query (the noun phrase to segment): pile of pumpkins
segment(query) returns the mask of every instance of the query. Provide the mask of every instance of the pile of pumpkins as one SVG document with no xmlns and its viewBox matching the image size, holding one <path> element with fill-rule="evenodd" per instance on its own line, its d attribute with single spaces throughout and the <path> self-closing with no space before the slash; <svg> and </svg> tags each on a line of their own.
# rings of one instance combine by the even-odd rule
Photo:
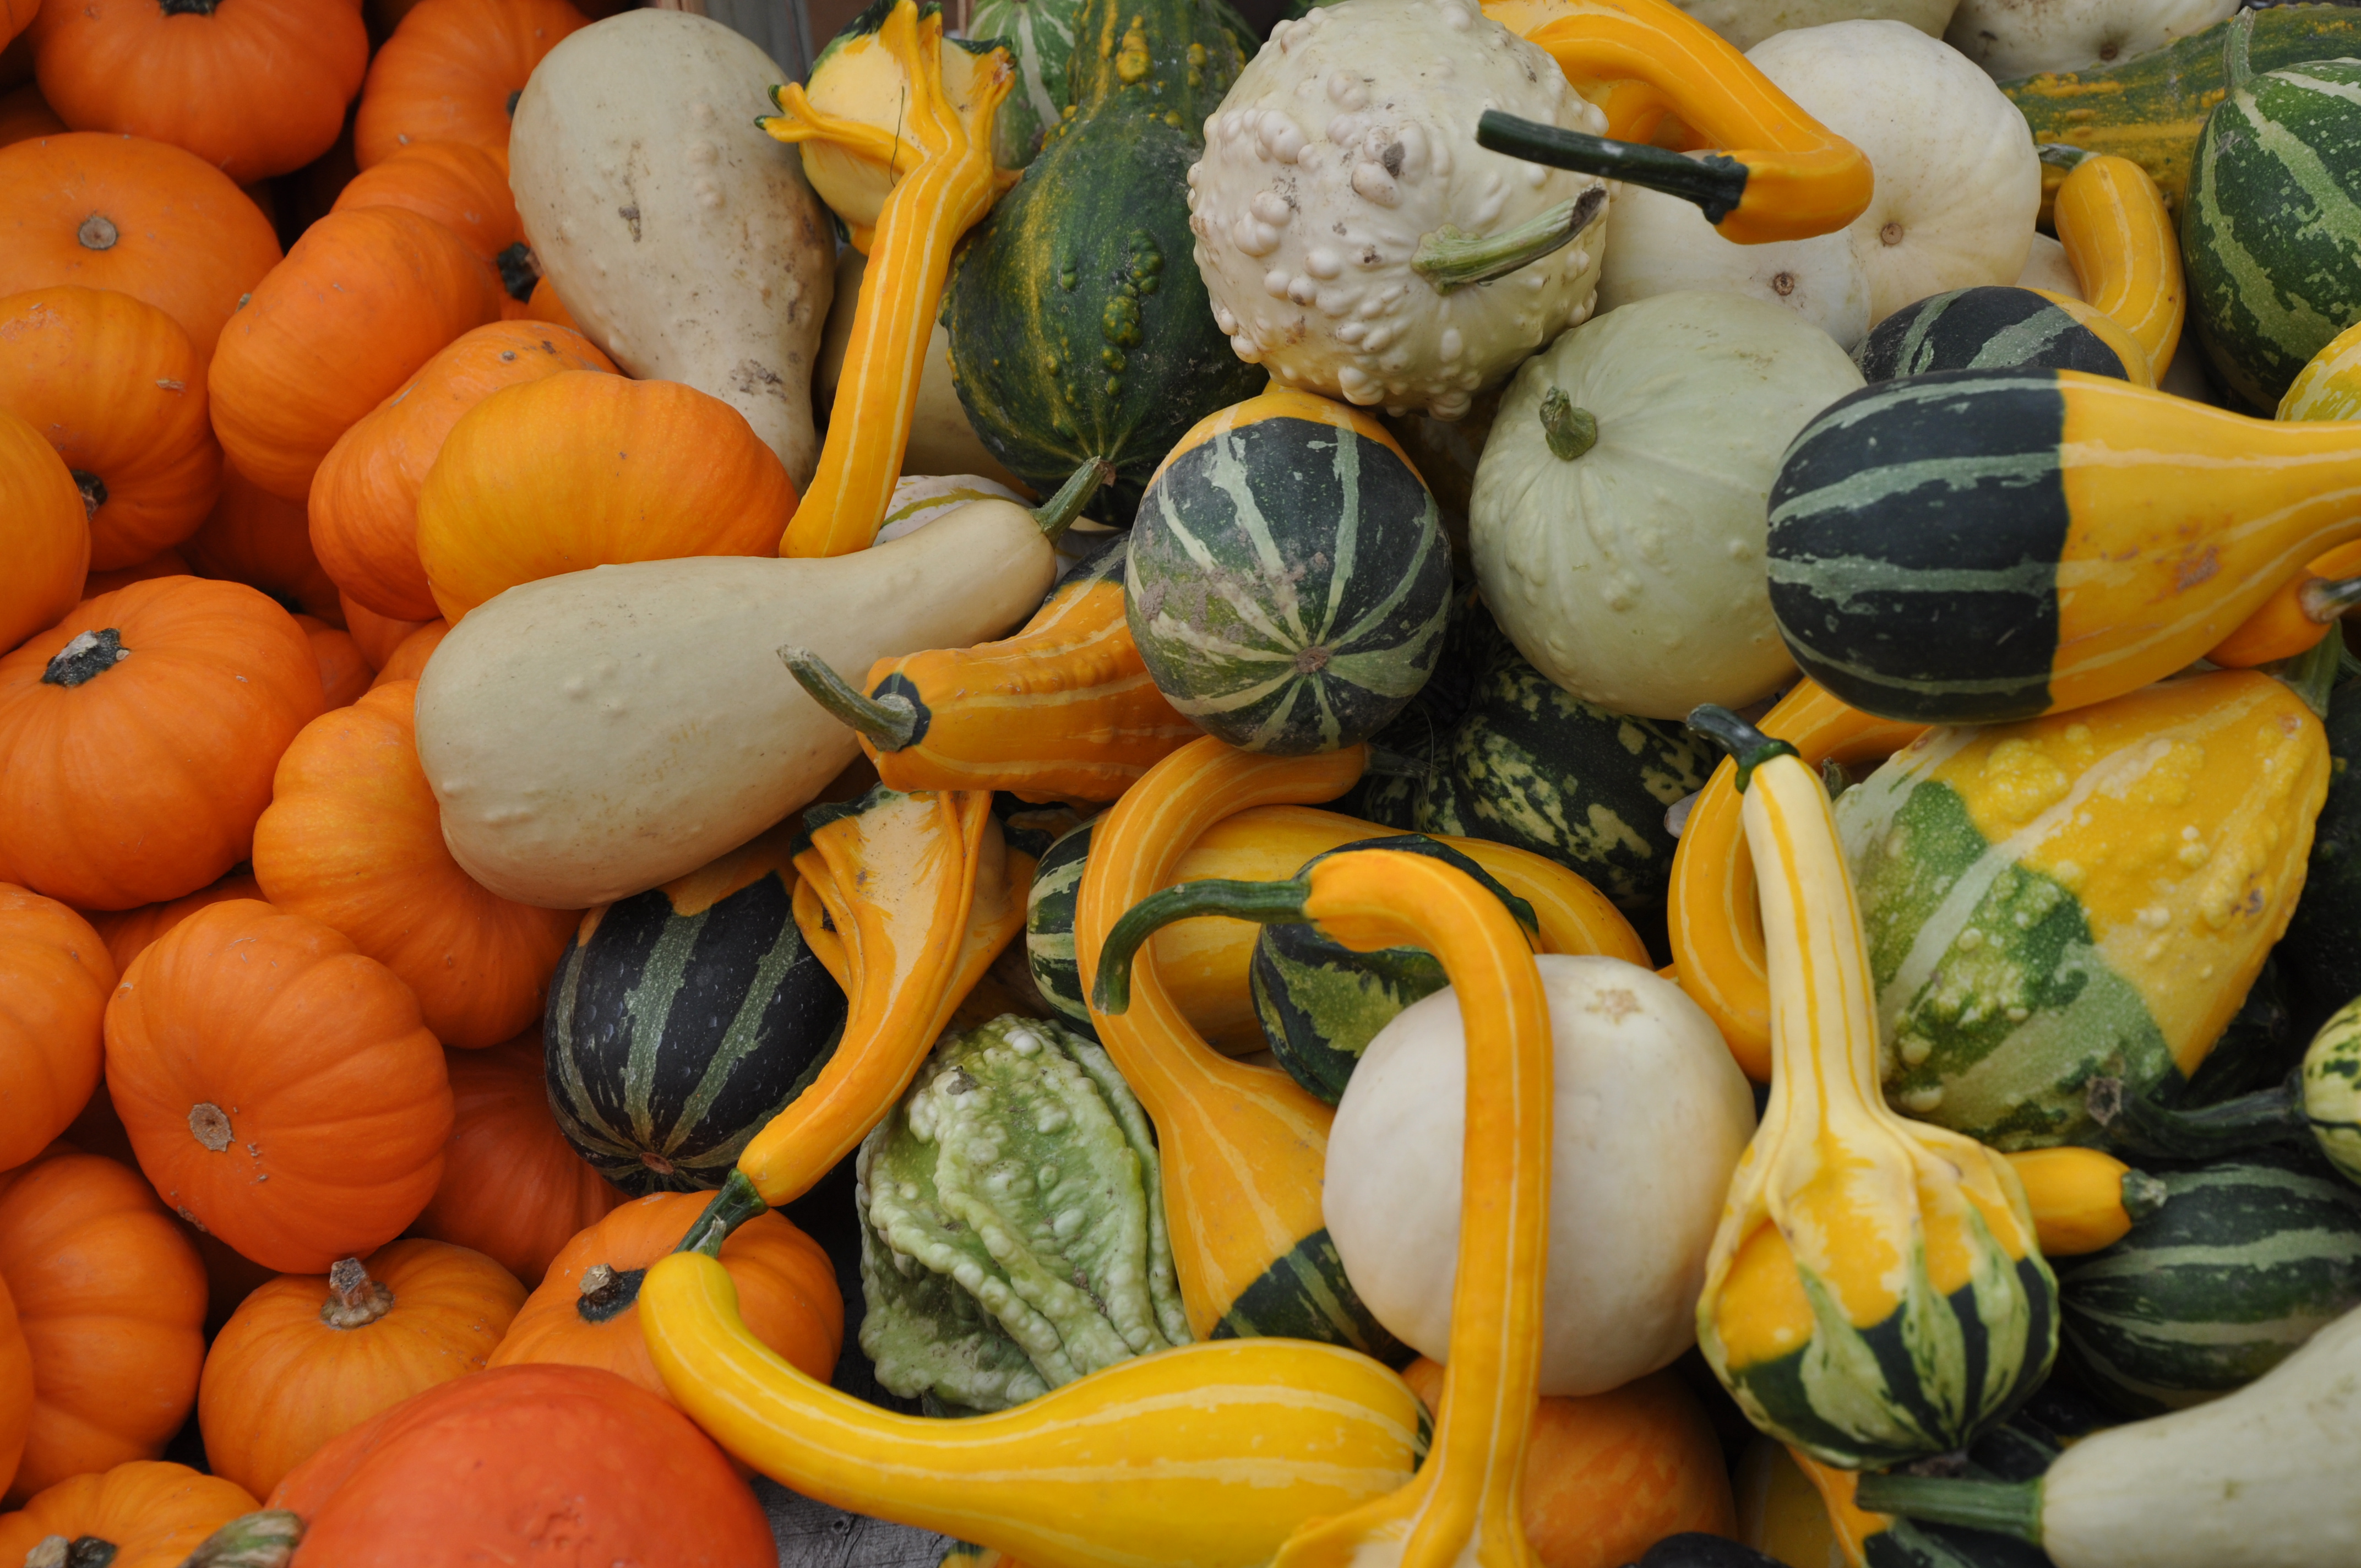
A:
<svg viewBox="0 0 2361 1568">
<path fill-rule="evenodd" d="M 777 1559 L 752 1476 L 948 1538 L 947 1565 L 1531 1563 L 1553 1568 L 2335 1568 L 2361 1537 L 2361 694 L 2336 617 L 2361 596 L 2361 12 L 2195 0 L 1337 0 L 1251 30 L 1225 0 L 875 0 L 797 82 L 702 14 L 585 0 L 0 0 L 0 1568 L 625 1561 L 758 1568 Z M 852 1301 L 878 1399 L 834 1391 Z"/>
</svg>

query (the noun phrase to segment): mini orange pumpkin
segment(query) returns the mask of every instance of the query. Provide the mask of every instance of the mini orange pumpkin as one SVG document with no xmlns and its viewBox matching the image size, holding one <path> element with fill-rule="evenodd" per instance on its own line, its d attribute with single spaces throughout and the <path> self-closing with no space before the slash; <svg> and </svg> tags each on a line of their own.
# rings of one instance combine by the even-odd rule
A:
<svg viewBox="0 0 2361 1568">
<path fill-rule="evenodd" d="M 176 549 L 167 549 L 135 565 L 106 572 L 90 571 L 85 581 L 83 598 L 90 598 L 116 592 L 133 584 L 173 576 L 193 576 L 197 575 L 185 558 Z"/>
<path fill-rule="evenodd" d="M 224 330 L 209 374 L 214 428 L 229 458 L 262 488 L 290 501 L 307 500 L 313 472 L 343 432 L 399 387 L 438 350 L 474 326 L 499 319 L 501 292 L 494 269 L 440 223 L 399 207 L 363 207 L 331 213 L 312 225 Z"/>
<path fill-rule="evenodd" d="M 0 1275 L 6 1282 L 33 1366 L 34 1405 L 24 1452 L 7 1500 L 14 1504 L 68 1477 L 159 1454 L 193 1404 L 203 1353 L 206 1277 L 194 1249 L 137 1173 L 97 1155 L 60 1149 L 0 1177 Z"/>
<path fill-rule="evenodd" d="M 68 128 L 41 95 L 37 84 L 28 83 L 0 93 L 0 148 L 27 139 L 64 133 Z"/>
<path fill-rule="evenodd" d="M 86 918 L 106 945 L 118 978 L 146 947 L 199 909 L 234 899 L 260 899 L 264 896 L 249 871 L 240 869 L 195 892 L 176 899 L 119 911 L 91 913 Z"/>
<path fill-rule="evenodd" d="M 368 39 L 357 5 L 346 0 L 75 0 L 44 7 L 32 32 L 39 85 L 60 116 L 80 130 L 126 133 L 183 147 L 242 184 L 291 171 L 322 154 L 335 139 L 368 65 Z"/>
<path fill-rule="evenodd" d="M 419 491 L 446 438 L 460 418 L 499 389 L 574 370 L 615 372 L 612 361 L 577 332 L 537 322 L 503 322 L 475 328 L 439 351 L 386 400 L 346 430 L 320 466 L 310 497 L 313 548 L 345 593 L 383 616 L 407 620 L 433 619 L 441 615 L 418 555 L 417 525 Z"/>
<path fill-rule="evenodd" d="M 179 549 L 194 575 L 247 584 L 292 609 L 339 628 L 345 622 L 335 587 L 313 553 L 306 507 L 272 495 L 225 462 L 220 496 L 206 521 Z"/>
<path fill-rule="evenodd" d="M 483 1368 L 525 1298 L 524 1289 L 506 1269 L 480 1253 L 433 1240 L 396 1241 L 367 1257 L 340 1259 L 325 1276 L 280 1276 L 250 1294 L 216 1337 L 207 1355 L 197 1405 L 209 1466 L 258 1496 L 266 1495 L 298 1464 L 332 1438 L 427 1388 Z"/>
<path fill-rule="evenodd" d="M 0 558 L 8 564 L 0 576 L 0 652 L 7 652 L 67 613 L 82 598 L 90 556 L 90 531 L 82 498 L 69 468 L 39 431 L 17 416 L 0 409 Z"/>
<path fill-rule="evenodd" d="M 253 588 L 191 576 L 145 581 L 81 603 L 64 620 L 0 660 L 0 876 L 85 910 L 122 909 L 180 897 L 214 881 L 247 856 L 280 753 L 324 702 L 316 659 L 292 617 Z"/>
<path fill-rule="evenodd" d="M 107 1087 L 146 1173 L 167 1202 L 252 1260 L 284 1273 L 324 1273 L 337 1258 L 368 1254 L 401 1233 L 436 1189 L 452 1114 L 442 1049 L 423 1025 L 408 987 L 328 926 L 254 901 L 229 901 L 200 910 L 152 944 L 131 964 L 110 1003 L 105 1022 Z"/>
<path fill-rule="evenodd" d="M 379 614 L 340 589 L 337 601 L 346 617 L 346 625 L 366 660 L 380 671 L 406 639 L 431 622 L 390 618 Z"/>
<path fill-rule="evenodd" d="M 449 623 L 439 619 L 421 625 L 400 643 L 371 682 L 372 688 L 400 681 L 416 682 L 422 675 L 434 652 L 450 630 Z"/>
<path fill-rule="evenodd" d="M 355 176 L 337 195 L 331 211 L 369 206 L 401 207 L 421 214 L 450 228 L 488 261 L 498 263 L 503 253 L 523 241 L 522 226 L 509 182 L 505 148 L 485 148 L 456 140 L 407 145 Z"/>
<path fill-rule="evenodd" d="M 525 316 L 578 330 L 578 323 L 559 297 L 547 276 L 544 274 L 534 283 L 526 302 Z"/>
<path fill-rule="evenodd" d="M 491 394 L 454 424 L 418 496 L 417 550 L 436 602 L 450 620 L 516 584 L 608 564 L 700 555 L 773 555 L 797 499 L 785 468 L 735 408 L 684 384 L 568 372 Z"/>
<path fill-rule="evenodd" d="M 91 534 L 91 565 L 104 571 L 136 564 L 188 537 L 203 521 L 220 489 L 221 452 L 207 421 L 204 368 L 181 326 L 163 312 L 125 293 L 81 287 L 52 285 L 0 300 L 0 405 L 35 426 L 64 458 L 82 496 Z"/>
<path fill-rule="evenodd" d="M 35 1398 L 32 1360 L 4 1276 L 0 1277 L 0 1495 L 11 1487 L 28 1433 Z"/>
<path fill-rule="evenodd" d="M 422 0 L 407 11 L 371 64 L 355 123 L 357 164 L 365 170 L 406 146 L 439 141 L 458 141 L 504 151 L 508 146 L 514 102 L 540 60 L 560 41 L 588 20 L 566 0 Z"/>
<path fill-rule="evenodd" d="M 102 1018 L 115 980 L 115 967 L 99 934 L 72 908 L 13 885 L 0 882 L 0 1170 L 28 1162 L 73 1121 L 96 1088 L 103 1059 Z"/>
<path fill-rule="evenodd" d="M 228 1521 L 259 1508 L 254 1496 L 232 1481 L 173 1463 L 142 1460 L 122 1463 L 108 1471 L 65 1478 L 30 1499 L 22 1511 L 0 1518 L 0 1563 L 17 1564 L 45 1538 L 60 1536 L 81 1550 L 65 1557 L 67 1564 L 102 1561 L 111 1568 L 179 1568 L 200 1543 Z M 86 1540 L 113 1548 L 105 1558 L 81 1544 Z"/>
<path fill-rule="evenodd" d="M 306 635 L 318 664 L 324 695 L 324 707 L 330 711 L 347 707 L 370 689 L 375 676 L 348 631 L 332 627 L 306 613 L 294 618 Z"/>
</svg>

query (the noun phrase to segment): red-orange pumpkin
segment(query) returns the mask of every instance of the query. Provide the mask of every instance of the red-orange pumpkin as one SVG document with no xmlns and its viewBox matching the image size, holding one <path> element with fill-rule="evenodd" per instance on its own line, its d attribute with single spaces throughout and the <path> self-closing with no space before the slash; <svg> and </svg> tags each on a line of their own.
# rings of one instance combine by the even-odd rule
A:
<svg viewBox="0 0 2361 1568">
<path fill-rule="evenodd" d="M 370 689 L 375 675 L 348 631 L 330 626 L 307 613 L 294 618 L 306 635 L 317 661 L 324 695 L 324 707 L 330 711 L 347 707 Z"/>
<path fill-rule="evenodd" d="M 38 84 L 28 83 L 0 93 L 0 146 L 65 132 L 68 128 L 40 94 Z"/>
<path fill-rule="evenodd" d="M 12 1505 L 65 1478 L 159 1454 L 192 1409 L 203 1360 L 206 1284 L 197 1255 L 137 1173 L 97 1155 L 60 1150 L 0 1177 L 0 1277 L 5 1279 L 32 1361 L 35 1398 L 25 1450 L 6 1500 Z"/>
<path fill-rule="evenodd" d="M 32 1360 L 4 1276 L 0 1277 L 0 1495 L 11 1487 L 30 1426 L 35 1397 Z"/>
<path fill-rule="evenodd" d="M 71 472 L 43 434 L 22 418 L 0 409 L 0 558 L 8 564 L 0 576 L 0 652 L 7 652 L 67 613 L 82 596 L 90 554 L 90 532 L 86 510 Z"/>
<path fill-rule="evenodd" d="M 176 899 L 121 911 L 92 912 L 86 917 L 106 945 L 118 978 L 146 947 L 200 909 L 235 899 L 262 899 L 263 894 L 248 870 L 238 870 L 195 892 Z"/>
<path fill-rule="evenodd" d="M 459 141 L 506 151 L 514 101 L 542 57 L 588 19 L 565 0 L 423 0 L 408 11 L 372 62 L 363 91 L 355 130 L 357 162 L 365 170 L 387 159 L 401 147 L 437 141 Z"/>
<path fill-rule="evenodd" d="M 170 576 L 83 601 L 62 620 L 0 660 L 0 876 L 85 910 L 122 909 L 181 897 L 214 881 L 247 856 L 280 754 L 324 703 L 316 660 L 302 630 L 280 607 L 244 585 Z"/>
<path fill-rule="evenodd" d="M 19 1564 L 42 1540 L 57 1535 L 74 1544 L 81 1554 L 68 1553 L 66 1563 L 104 1562 L 108 1568 L 179 1568 L 197 1546 L 226 1522 L 259 1507 L 252 1494 L 231 1481 L 172 1463 L 141 1460 L 127 1462 L 104 1472 L 70 1477 L 29 1499 L 23 1511 L 0 1518 L 0 1563 Z M 103 1558 L 80 1544 L 85 1540 L 111 1546 L 113 1555 Z"/>
<path fill-rule="evenodd" d="M 372 688 L 398 681 L 416 681 L 421 677 L 430 658 L 450 630 L 449 623 L 439 619 L 421 625 L 400 643 L 372 681 Z"/>
<path fill-rule="evenodd" d="M 193 568 L 177 549 L 167 549 L 135 565 L 106 572 L 92 571 L 87 575 L 82 598 L 89 598 L 116 592 L 133 584 L 167 577 L 196 576 Z"/>
<path fill-rule="evenodd" d="M 578 330 L 578 323 L 558 295 L 545 274 L 536 280 L 526 302 L 526 316 Z"/>
<path fill-rule="evenodd" d="M 277 235 L 258 207 L 222 172 L 181 148 L 136 137 L 72 132 L 0 148 L 0 295 L 66 283 L 122 291 L 155 306 L 181 324 L 201 364 L 211 359 L 222 327 L 281 257 Z"/>
<path fill-rule="evenodd" d="M 472 327 L 499 319 L 501 293 L 494 269 L 446 227 L 403 208 L 370 207 L 332 212 L 309 228 L 224 331 L 209 373 L 214 427 L 230 459 L 262 488 L 291 501 L 306 500 L 314 470 L 339 436 L 445 345 Z"/>
<path fill-rule="evenodd" d="M 0 882 L 0 1168 L 14 1168 L 33 1158 L 73 1121 L 96 1088 L 103 1060 L 102 1025 L 106 1000 L 115 982 L 116 968 L 99 934 L 75 910 L 21 888 Z"/>
<path fill-rule="evenodd" d="M 204 369 L 181 326 L 163 312 L 124 292 L 52 284 L 0 300 L 0 406 L 32 424 L 59 451 L 81 489 L 91 532 L 91 565 L 102 571 L 134 565 L 188 537 L 203 521 L 220 489 L 221 451 L 207 422 Z"/>
<path fill-rule="evenodd" d="M 337 195 L 332 211 L 368 206 L 407 208 L 445 225 L 488 261 L 498 263 L 503 253 L 522 241 L 522 225 L 509 184 L 506 151 L 450 140 L 405 146 L 353 178 Z"/>
<path fill-rule="evenodd" d="M 366 660 L 381 671 L 405 640 L 431 622 L 390 618 L 379 614 L 341 590 L 338 596 L 339 608 L 344 611 L 346 625 Z"/>
<path fill-rule="evenodd" d="M 254 901 L 229 901 L 198 911 L 148 947 L 130 966 L 109 1004 L 105 1024 L 107 1087 L 147 1175 L 165 1201 L 252 1260 L 284 1273 L 323 1273 L 340 1257 L 368 1254 L 401 1233 L 436 1188 L 452 1115 L 442 1049 L 420 1021 L 416 1002 L 396 976 L 327 926 Z"/>
<path fill-rule="evenodd" d="M 45 6 L 33 31 L 38 82 L 55 112 L 76 129 L 132 134 L 184 148 L 241 184 L 288 172 L 321 155 L 336 137 L 368 67 L 367 31 L 353 0 L 72 0 Z"/>
<path fill-rule="evenodd" d="M 273 495 L 241 474 L 234 465 L 225 464 L 221 494 L 207 520 L 179 549 L 195 575 L 247 584 L 285 605 L 333 626 L 344 625 L 335 587 L 313 553 L 306 507 Z"/>
</svg>

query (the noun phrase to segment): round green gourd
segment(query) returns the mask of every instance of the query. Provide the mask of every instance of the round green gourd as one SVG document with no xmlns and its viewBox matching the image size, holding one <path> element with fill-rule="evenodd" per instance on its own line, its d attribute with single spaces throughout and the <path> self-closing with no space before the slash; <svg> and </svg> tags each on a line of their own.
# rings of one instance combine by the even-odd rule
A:
<svg viewBox="0 0 2361 1568">
<path fill-rule="evenodd" d="M 2300 1079 L 2302 1111 L 2320 1150 L 2347 1180 L 2361 1185 L 2361 999 L 2339 1010 L 2314 1037 L 2304 1057 Z"/>
<path fill-rule="evenodd" d="M 1882 322 L 1853 351 L 1853 358 L 1866 381 L 1874 383 L 1938 371 L 2037 367 L 2073 370 L 2129 379 L 2122 359 L 2098 335 L 2060 307 L 2027 288 L 1981 286 L 1936 295 L 1905 307 Z"/>
</svg>

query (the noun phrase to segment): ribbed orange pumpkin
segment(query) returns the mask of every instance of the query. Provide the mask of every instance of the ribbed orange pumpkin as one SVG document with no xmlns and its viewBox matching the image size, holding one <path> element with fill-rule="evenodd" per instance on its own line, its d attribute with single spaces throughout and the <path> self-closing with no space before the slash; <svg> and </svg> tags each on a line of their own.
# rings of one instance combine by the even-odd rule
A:
<svg viewBox="0 0 2361 1568">
<path fill-rule="evenodd" d="M 167 549 L 135 565 L 106 572 L 92 571 L 86 576 L 83 598 L 87 598 L 117 592 L 132 584 L 175 576 L 193 576 L 198 575 L 177 549 Z"/>
<path fill-rule="evenodd" d="M 431 622 L 390 618 L 377 613 L 340 589 L 337 601 L 345 615 L 346 625 L 365 658 L 376 668 L 382 669 L 405 640 Z"/>
<path fill-rule="evenodd" d="M 349 633 L 328 625 L 309 614 L 294 617 L 305 634 L 317 661 L 324 690 L 324 707 L 330 711 L 347 707 L 370 689 L 375 675 Z"/>
<path fill-rule="evenodd" d="M 450 630 L 449 623 L 438 619 L 421 625 L 400 643 L 371 682 L 372 688 L 400 681 L 418 681 L 435 649 Z"/>
<path fill-rule="evenodd" d="M 324 703 L 315 657 L 289 613 L 251 587 L 184 576 L 148 581 L 82 602 L 64 620 L 0 660 L 0 876 L 85 910 L 124 909 L 180 897 L 214 882 L 247 856 L 280 754 Z"/>
<path fill-rule="evenodd" d="M 103 1059 L 102 1025 L 106 1001 L 114 987 L 117 970 L 100 935 L 72 908 L 11 884 L 0 883 L 0 1170 L 30 1161 L 74 1120 L 98 1083 Z"/>
<path fill-rule="evenodd" d="M 214 427 L 230 459 L 262 488 L 292 502 L 307 499 L 313 472 L 339 436 L 447 344 L 474 326 L 500 319 L 500 292 L 495 270 L 446 227 L 402 208 L 368 207 L 331 213 L 311 226 L 225 329 L 209 374 Z"/>
<path fill-rule="evenodd" d="M 0 147 L 0 295 L 63 284 L 119 291 L 158 307 L 181 325 L 201 365 L 212 357 L 222 327 L 281 257 L 277 236 L 259 209 L 225 175 L 183 149 L 129 137 L 73 133 Z"/>
<path fill-rule="evenodd" d="M 75 129 L 132 134 L 184 148 L 242 184 L 287 172 L 314 159 L 335 141 L 366 71 L 369 49 L 356 0 L 74 0 L 45 6 L 33 31 L 39 85 L 56 112 Z"/>
<path fill-rule="evenodd" d="M 278 763 L 272 803 L 255 828 L 254 872 L 271 904 L 332 926 L 409 985 L 429 1030 L 448 1045 L 479 1048 L 510 1037 L 541 1016 L 545 987 L 579 916 L 509 902 L 480 887 L 454 861 L 442 836 L 439 808 L 418 760 L 413 731 L 414 683 L 393 683 L 369 691 L 351 707 L 321 715 L 294 740 Z"/>
<path fill-rule="evenodd" d="M 0 1275 L 8 1286 L 33 1365 L 35 1403 L 23 1455 L 7 1498 L 13 1504 L 65 1478 L 159 1454 L 192 1407 L 203 1360 L 206 1283 L 196 1252 L 137 1173 L 100 1156 L 60 1150 L 0 1177 Z"/>
<path fill-rule="evenodd" d="M 337 196 L 331 211 L 369 206 L 392 206 L 413 211 L 445 225 L 488 261 L 498 262 L 504 251 L 522 241 L 522 225 L 509 184 L 506 151 L 452 140 L 407 145 L 355 176 Z"/>
<path fill-rule="evenodd" d="M 336 627 L 345 621 L 335 587 L 313 553 L 306 507 L 273 495 L 239 473 L 235 465 L 224 464 L 221 495 L 207 519 L 179 550 L 196 575 L 247 584 L 286 605 Z"/>
<path fill-rule="evenodd" d="M 0 93 L 0 148 L 27 139 L 64 133 L 68 128 L 40 94 L 38 84 L 28 83 Z"/>
<path fill-rule="evenodd" d="M 416 545 L 436 603 L 451 620 L 517 584 L 609 564 L 702 555 L 774 555 L 797 497 L 783 466 L 734 408 L 684 384 L 569 372 L 493 393 L 454 424 L 419 494 Z"/>
<path fill-rule="evenodd" d="M 206 418 L 204 368 L 181 326 L 167 313 L 125 293 L 54 284 L 0 300 L 0 406 L 29 422 L 60 452 L 81 490 L 91 531 L 91 565 L 106 570 L 136 564 L 188 537 L 203 521 L 220 489 L 221 452 Z"/>
<path fill-rule="evenodd" d="M 455 1120 L 440 1187 L 412 1226 L 412 1233 L 481 1251 L 500 1262 L 529 1288 L 541 1284 L 552 1260 L 576 1235 L 629 1199 L 574 1152 L 550 1112 L 541 1032 L 537 1026 L 489 1049 L 449 1051 L 447 1064 L 454 1096 Z"/>
<path fill-rule="evenodd" d="M 578 330 L 578 324 L 571 313 L 557 295 L 549 279 L 544 274 L 535 281 L 526 302 L 526 316 Z"/>
<path fill-rule="evenodd" d="M 395 975 L 325 925 L 252 901 L 229 901 L 198 911 L 148 947 L 128 968 L 108 1007 L 105 1028 L 107 1087 L 146 1174 L 165 1201 L 253 1261 L 284 1273 L 323 1273 L 340 1257 L 366 1255 L 401 1234 L 436 1189 L 452 1116 L 442 1048 L 420 1021 L 416 1001 Z"/>
<path fill-rule="evenodd" d="M 264 896 L 249 871 L 240 870 L 226 875 L 208 886 L 180 898 L 121 911 L 92 913 L 86 917 L 106 945 L 118 977 L 147 946 L 201 908 L 235 899 L 260 899 Z"/>
<path fill-rule="evenodd" d="M 483 1368 L 526 1296 L 510 1271 L 480 1253 L 433 1240 L 402 1240 L 363 1258 L 340 1260 L 327 1276 L 280 1276 L 250 1294 L 211 1344 L 203 1372 L 197 1408 L 210 1468 L 261 1497 L 330 1439 L 427 1388 Z"/>
<path fill-rule="evenodd" d="M 4 1276 L 0 1277 L 0 1495 L 11 1488 L 30 1426 L 35 1399 L 33 1363 Z"/>
<path fill-rule="evenodd" d="M 559 1363 L 602 1367 L 670 1400 L 646 1347 L 635 1310 L 639 1286 L 647 1268 L 674 1249 L 708 1201 L 704 1193 L 655 1193 L 625 1203 L 577 1235 L 557 1255 L 491 1360 L 494 1366 L 535 1363 Z M 824 1382 L 831 1376 L 843 1336 L 843 1307 L 832 1266 L 820 1245 L 774 1211 L 745 1223 L 724 1242 L 719 1257 L 736 1285 L 741 1313 L 750 1332 L 804 1372 Z"/>
<path fill-rule="evenodd" d="M 539 322 L 503 322 L 475 328 L 438 352 L 386 400 L 346 430 L 321 465 L 313 485 L 309 509 L 313 549 L 343 592 L 383 616 L 414 621 L 440 616 L 419 558 L 417 525 L 419 490 L 450 432 L 463 416 L 495 391 L 573 370 L 615 372 L 612 361 L 577 332 Z"/>
<path fill-rule="evenodd" d="M 89 565 L 90 533 L 85 508 L 69 468 L 39 431 L 17 416 L 0 409 L 0 558 L 8 564 L 0 576 L 0 652 L 5 652 L 66 614 L 80 600 Z"/>
<path fill-rule="evenodd" d="M 436 141 L 458 141 L 506 150 L 514 98 L 548 50 L 588 20 L 565 0 L 423 0 L 409 10 L 370 66 L 356 122 L 356 154 L 365 170 L 403 147 Z"/>
<path fill-rule="evenodd" d="M 232 1481 L 171 1463 L 142 1460 L 125 1463 L 103 1473 L 71 1476 L 33 1497 L 21 1512 L 0 1517 L 0 1563 L 19 1563 L 43 1539 L 58 1535 L 77 1545 L 85 1539 L 112 1546 L 113 1555 L 102 1559 L 87 1547 L 82 1557 L 69 1555 L 66 1562 L 104 1561 L 110 1568 L 178 1568 L 200 1543 L 228 1521 L 259 1507 L 254 1496 Z"/>
</svg>

